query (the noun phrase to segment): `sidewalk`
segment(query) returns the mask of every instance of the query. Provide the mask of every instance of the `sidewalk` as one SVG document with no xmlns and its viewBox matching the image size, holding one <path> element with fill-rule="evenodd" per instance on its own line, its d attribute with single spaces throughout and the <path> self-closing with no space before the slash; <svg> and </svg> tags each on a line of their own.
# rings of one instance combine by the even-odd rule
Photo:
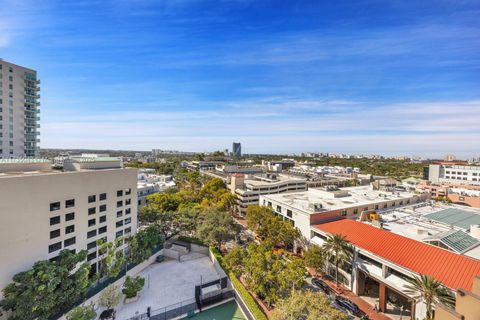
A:
<svg viewBox="0 0 480 320">
<path fill-rule="evenodd" d="M 333 291 L 357 304 L 360 309 L 372 320 L 392 320 L 391 318 L 382 313 L 376 312 L 372 309 L 374 308 L 364 300 L 349 290 L 344 287 L 336 287 L 335 282 L 324 276 L 323 274 L 317 273 L 312 269 L 308 268 L 309 273 L 313 277 L 321 279 L 331 287 Z"/>
</svg>

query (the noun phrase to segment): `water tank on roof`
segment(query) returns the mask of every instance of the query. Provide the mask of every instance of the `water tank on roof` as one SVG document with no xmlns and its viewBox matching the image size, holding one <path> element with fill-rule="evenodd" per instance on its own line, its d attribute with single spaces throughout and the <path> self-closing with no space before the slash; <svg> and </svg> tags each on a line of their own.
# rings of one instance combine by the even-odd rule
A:
<svg viewBox="0 0 480 320">
<path fill-rule="evenodd" d="M 475 238 L 480 240 L 480 226 L 479 224 L 475 224 L 470 226 L 470 235 Z"/>
</svg>

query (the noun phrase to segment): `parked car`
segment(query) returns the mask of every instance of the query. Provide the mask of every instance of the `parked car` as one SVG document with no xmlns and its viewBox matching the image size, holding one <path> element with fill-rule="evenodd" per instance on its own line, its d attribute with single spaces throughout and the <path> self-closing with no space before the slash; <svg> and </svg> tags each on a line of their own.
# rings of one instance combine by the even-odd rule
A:
<svg viewBox="0 0 480 320">
<path fill-rule="evenodd" d="M 324 292 L 327 294 L 330 294 L 331 290 L 331 288 L 323 281 L 319 279 L 314 278 L 313 280 L 312 278 L 312 284 L 318 287 Z"/>
<path fill-rule="evenodd" d="M 359 316 L 364 314 L 356 304 L 349 300 L 341 296 L 336 296 L 335 301 L 338 305 L 355 315 Z"/>
</svg>

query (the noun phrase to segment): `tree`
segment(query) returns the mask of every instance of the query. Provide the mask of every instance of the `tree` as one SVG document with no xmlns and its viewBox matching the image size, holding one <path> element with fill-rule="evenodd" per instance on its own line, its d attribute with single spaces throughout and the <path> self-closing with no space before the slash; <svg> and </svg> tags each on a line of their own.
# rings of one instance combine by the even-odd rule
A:
<svg viewBox="0 0 480 320">
<path fill-rule="evenodd" d="M 427 275 L 420 275 L 420 277 L 415 277 L 412 279 L 408 279 L 409 284 L 406 287 L 406 292 L 411 295 L 417 300 L 422 300 L 425 302 L 427 311 L 426 318 L 428 320 L 433 319 L 433 314 L 432 312 L 433 306 L 439 303 L 450 305 L 450 306 L 454 304 L 454 298 L 450 295 L 445 287 L 441 283 L 431 276 Z"/>
<path fill-rule="evenodd" d="M 97 314 L 95 310 L 94 309 L 94 305 L 80 305 L 71 310 L 66 316 L 66 320 L 95 320 L 97 316 Z"/>
<path fill-rule="evenodd" d="M 115 278 L 125 267 L 126 261 L 124 251 L 118 248 L 123 244 L 123 238 L 118 238 L 111 242 L 105 242 L 102 240 L 98 240 L 97 244 L 99 248 L 99 255 L 106 255 L 101 261 L 100 273 L 102 276 L 106 275 L 110 278 Z"/>
<path fill-rule="evenodd" d="M 208 244 L 215 246 L 219 249 L 221 244 L 234 238 L 238 232 L 239 228 L 231 216 L 228 212 L 212 210 L 207 210 L 203 215 L 203 220 L 198 227 L 197 230 L 198 237 Z"/>
<path fill-rule="evenodd" d="M 133 278 L 127 275 L 122 292 L 126 297 L 127 298 L 132 298 L 136 297 L 139 291 L 141 291 L 144 286 L 145 282 L 145 279 L 139 276 Z"/>
<path fill-rule="evenodd" d="M 262 206 L 256 205 L 252 205 L 247 207 L 246 213 L 246 217 L 247 227 L 251 230 L 255 232 L 259 229 L 263 221 L 264 221 L 269 217 L 273 215 L 273 210 L 269 207 Z"/>
<path fill-rule="evenodd" d="M 140 220 L 144 222 L 157 225 L 156 230 L 161 234 L 163 239 L 167 240 L 180 233 L 180 232 L 191 231 L 195 229 L 197 217 L 198 217 L 199 213 L 197 209 L 186 206 L 181 203 L 175 211 L 161 211 L 164 210 L 160 208 L 154 203 L 149 203 L 140 210 Z"/>
<path fill-rule="evenodd" d="M 299 288 L 303 285 L 305 268 L 303 262 L 297 258 L 281 254 L 273 253 L 271 249 L 263 243 L 259 245 L 252 243 L 247 248 L 243 262 L 244 266 L 244 274 L 247 284 L 252 291 L 269 305 L 275 304 L 278 299 L 283 298 L 289 295 L 292 289 Z"/>
<path fill-rule="evenodd" d="M 308 249 L 304 254 L 304 258 L 305 264 L 308 267 L 312 268 L 317 272 L 323 269 L 325 265 L 325 254 L 324 252 L 319 246 L 315 245 L 311 245 Z"/>
<path fill-rule="evenodd" d="M 137 264 L 144 261 L 149 258 L 152 254 L 152 249 L 157 245 L 163 243 L 163 239 L 162 235 L 160 231 L 160 226 L 156 224 L 151 224 L 146 228 L 139 231 L 134 235 L 126 239 L 129 244 L 128 253 L 128 262 L 130 263 Z"/>
<path fill-rule="evenodd" d="M 83 250 L 76 254 L 66 250 L 60 251 L 57 261 L 42 261 L 36 262 L 30 270 L 16 274 L 13 278 L 13 281 L 3 290 L 4 298 L 0 303 L 0 307 L 6 311 L 11 311 L 9 319 L 14 320 L 37 319 L 43 320 L 76 302 L 87 290 L 89 283 L 88 277 L 90 266 L 86 261 L 87 251 Z"/>
<path fill-rule="evenodd" d="M 244 262 L 247 253 L 245 249 L 242 248 L 237 246 L 228 252 L 229 253 L 225 256 L 225 260 L 228 266 L 237 277 L 239 277 L 243 274 L 244 270 Z"/>
<path fill-rule="evenodd" d="M 99 300 L 99 305 L 105 308 L 107 312 L 105 313 L 110 314 L 111 314 L 113 319 L 115 319 L 115 312 L 114 308 L 120 303 L 122 297 L 120 291 L 119 293 L 118 288 L 115 284 L 111 284 L 103 290 L 100 295 Z"/>
<path fill-rule="evenodd" d="M 304 291 L 300 290 L 294 290 L 290 296 L 279 300 L 276 304 L 275 310 L 272 316 L 272 320 L 289 320 L 293 319 L 298 320 L 346 320 L 348 319 L 346 315 L 332 307 L 330 302 L 325 294 L 308 290 Z"/>
<path fill-rule="evenodd" d="M 328 235 L 324 245 L 323 244 L 323 249 L 326 255 L 329 260 L 332 258 L 334 262 L 336 272 L 335 275 L 336 286 L 338 287 L 338 270 L 340 265 L 350 261 L 351 257 L 350 246 L 348 240 L 343 236 L 339 234 L 335 234 L 333 235 Z"/>
</svg>

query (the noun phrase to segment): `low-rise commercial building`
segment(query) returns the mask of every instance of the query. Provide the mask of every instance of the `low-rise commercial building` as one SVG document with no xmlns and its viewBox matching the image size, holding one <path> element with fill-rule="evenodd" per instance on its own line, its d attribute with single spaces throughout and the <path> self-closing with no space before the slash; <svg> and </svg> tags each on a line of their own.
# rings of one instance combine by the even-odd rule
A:
<svg viewBox="0 0 480 320">
<path fill-rule="evenodd" d="M 110 242 L 119 237 L 135 233 L 137 228 L 137 169 L 123 169 L 121 161 L 117 158 L 94 159 L 90 158 L 71 159 L 64 172 L 51 170 L 51 162 L 44 160 L 23 160 L 5 159 L 0 161 L 0 241 L 4 250 L 0 250 L 0 288 L 4 288 L 16 273 L 27 270 L 37 261 L 56 258 L 61 250 L 66 249 L 75 251 L 88 250 L 88 261 L 92 266 L 92 274 L 96 271 L 102 258 L 97 249 L 97 240 L 102 239 Z"/>
<path fill-rule="evenodd" d="M 176 186 L 172 175 L 161 175 L 155 174 L 155 169 L 138 169 L 137 181 L 138 211 L 146 204 L 146 197 L 152 194 L 156 193 L 160 193 L 165 191 Z"/>
<path fill-rule="evenodd" d="M 306 239 L 310 239 L 311 235 L 310 225 L 312 225 L 345 217 L 352 219 L 358 218 L 362 212 L 386 210 L 423 201 L 429 197 L 426 194 L 418 195 L 407 192 L 389 192 L 373 190 L 371 186 L 367 186 L 344 188 L 338 188 L 333 186 L 320 189 L 310 189 L 307 191 L 283 194 L 260 195 L 260 204 L 266 206 L 272 207 L 273 211 L 284 218 L 292 222 L 302 233 Z"/>
<path fill-rule="evenodd" d="M 451 184 L 474 185 L 480 185 L 480 166 L 473 166 L 469 165 L 465 162 L 441 162 L 434 164 L 430 164 L 428 171 L 428 180 L 433 183 L 447 183 Z"/>
<path fill-rule="evenodd" d="M 455 308 L 454 310 L 446 306 L 441 304 L 437 306 L 435 314 L 435 320 L 475 320 L 480 319 L 480 276 L 475 276 L 473 280 L 473 285 L 471 290 L 461 289 L 457 289 L 456 296 Z"/>
</svg>

